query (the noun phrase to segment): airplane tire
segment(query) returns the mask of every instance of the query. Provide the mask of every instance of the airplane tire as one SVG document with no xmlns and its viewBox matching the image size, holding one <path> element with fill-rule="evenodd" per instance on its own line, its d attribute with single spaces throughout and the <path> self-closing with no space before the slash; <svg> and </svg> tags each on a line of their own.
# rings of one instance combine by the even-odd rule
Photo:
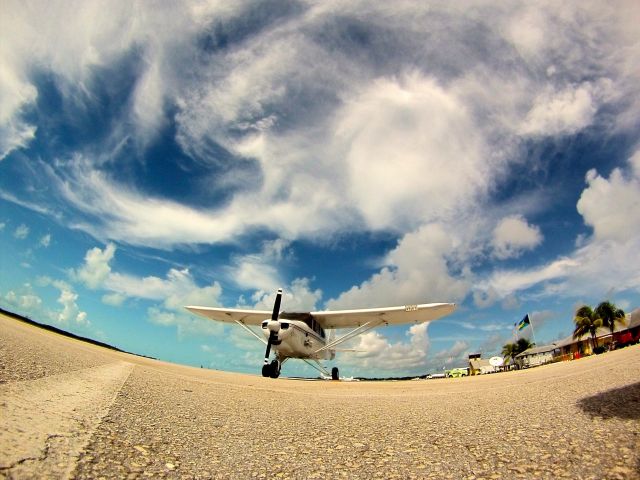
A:
<svg viewBox="0 0 640 480">
<path fill-rule="evenodd" d="M 277 360 L 273 360 L 270 365 L 270 377 L 273 378 L 278 378 L 280 374 L 280 369 Z"/>
<path fill-rule="evenodd" d="M 270 377 L 271 375 L 271 364 L 264 364 L 262 368 L 262 376 L 265 377 Z"/>
<path fill-rule="evenodd" d="M 337 367 L 333 367 L 331 372 L 332 380 L 339 380 L 339 371 Z"/>
</svg>

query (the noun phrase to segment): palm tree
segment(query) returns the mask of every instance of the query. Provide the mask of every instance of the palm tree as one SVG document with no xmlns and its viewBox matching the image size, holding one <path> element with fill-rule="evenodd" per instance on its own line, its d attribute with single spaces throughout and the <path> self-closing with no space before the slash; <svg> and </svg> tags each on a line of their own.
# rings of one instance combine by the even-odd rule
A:
<svg viewBox="0 0 640 480">
<path fill-rule="evenodd" d="M 576 312 L 574 320 L 576 326 L 572 338 L 577 339 L 588 333 L 591 335 L 592 349 L 595 350 L 596 346 L 596 335 L 597 329 L 603 326 L 603 321 L 600 317 L 597 311 L 586 305 L 582 305 Z"/>
<path fill-rule="evenodd" d="M 530 348 L 534 345 L 528 339 L 524 338 L 520 338 L 517 342 L 513 343 L 508 343 L 503 346 L 502 353 L 503 357 L 506 359 L 508 358 L 514 361 L 516 356 L 521 353 Z"/>
<path fill-rule="evenodd" d="M 613 340 L 613 335 L 616 323 L 623 323 L 625 318 L 625 312 L 621 309 L 617 308 L 616 305 L 608 301 L 604 301 L 599 304 L 596 308 L 597 316 L 602 320 L 603 326 L 608 327 L 611 333 Z"/>
<path fill-rule="evenodd" d="M 518 354 L 523 352 L 534 346 L 534 343 L 532 343 L 526 338 L 519 338 L 516 343 L 518 351 Z"/>
<path fill-rule="evenodd" d="M 516 358 L 514 357 L 520 352 L 517 352 L 517 344 L 515 343 L 508 343 L 503 346 L 502 350 L 502 354 L 503 358 L 507 359 L 511 359 L 512 361 Z"/>
</svg>

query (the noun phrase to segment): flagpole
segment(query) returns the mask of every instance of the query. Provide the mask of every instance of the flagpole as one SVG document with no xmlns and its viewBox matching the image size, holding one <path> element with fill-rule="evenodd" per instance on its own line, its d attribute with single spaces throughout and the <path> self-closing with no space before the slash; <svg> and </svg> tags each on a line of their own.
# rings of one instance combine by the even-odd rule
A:
<svg viewBox="0 0 640 480">
<path fill-rule="evenodd" d="M 532 319 L 530 315 L 528 313 L 527 315 L 529 319 L 529 324 L 532 330 L 532 334 L 534 342 L 534 344 L 538 345 L 537 344 L 535 336 L 535 331 L 534 331 Z"/>
</svg>

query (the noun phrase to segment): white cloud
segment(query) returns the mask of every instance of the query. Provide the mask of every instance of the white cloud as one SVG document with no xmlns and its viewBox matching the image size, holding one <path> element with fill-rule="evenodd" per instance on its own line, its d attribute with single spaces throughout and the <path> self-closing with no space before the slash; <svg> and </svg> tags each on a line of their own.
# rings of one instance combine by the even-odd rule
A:
<svg viewBox="0 0 640 480">
<path fill-rule="evenodd" d="M 575 87 L 571 87 L 559 92 L 552 91 L 544 92 L 536 98 L 532 107 L 528 113 L 520 130 L 523 135 L 549 135 L 572 134 L 591 124 L 597 109 L 588 84 Z"/>
<path fill-rule="evenodd" d="M 117 307 L 122 305 L 126 299 L 126 295 L 119 293 L 109 293 L 111 294 L 106 294 L 102 296 L 102 302 L 108 305 L 115 306 Z"/>
<path fill-rule="evenodd" d="M 281 305 L 281 309 L 288 312 L 297 311 L 312 311 L 317 310 L 316 306 L 322 297 L 322 293 L 320 289 L 311 290 L 309 278 L 297 278 L 292 281 L 291 284 L 283 288 L 283 296 Z M 274 305 L 276 292 L 274 290 L 268 291 L 258 290 L 251 296 L 254 303 L 253 308 L 270 311 L 272 310 Z"/>
<path fill-rule="evenodd" d="M 624 241 L 637 236 L 640 231 L 640 186 L 640 151 L 637 151 L 629 160 L 630 165 L 627 173 L 618 168 L 614 169 L 608 179 L 599 175 L 595 169 L 590 170 L 586 176 L 588 187 L 583 191 L 577 204 L 578 211 L 584 218 L 585 223 L 593 228 L 596 239 L 601 240 L 609 239 L 619 241 Z"/>
<path fill-rule="evenodd" d="M 114 256 L 116 249 L 114 244 L 110 243 L 102 250 L 96 247 L 87 251 L 85 256 L 84 263 L 74 274 L 80 281 L 84 282 L 87 287 L 94 289 L 101 287 L 111 272 L 110 263 Z"/>
<path fill-rule="evenodd" d="M 368 332 L 358 337 L 358 341 L 352 347 L 357 352 L 344 354 L 341 363 L 361 369 L 375 369 L 375 371 L 392 372 L 401 372 L 414 371 L 422 373 L 426 367 L 430 344 L 428 334 L 428 322 L 411 326 L 406 333 L 407 341 L 390 342 L 378 331 Z"/>
<path fill-rule="evenodd" d="M 30 232 L 30 229 L 24 224 L 22 224 L 18 226 L 14 232 L 14 237 L 17 239 L 21 240 L 26 239 Z"/>
<path fill-rule="evenodd" d="M 205 305 L 214 306 L 219 304 L 219 298 L 222 292 L 220 285 L 216 282 L 206 287 L 198 287 L 188 269 L 172 269 L 168 271 L 166 278 L 162 278 L 154 276 L 139 277 L 115 272 L 111 273 L 104 283 L 104 288 L 116 293 L 129 297 L 162 301 L 164 307 L 170 310 L 181 312 L 186 305 Z"/>
<path fill-rule="evenodd" d="M 456 340 L 450 348 L 436 352 L 430 360 L 431 364 L 438 367 L 442 366 L 452 368 L 450 367 L 466 366 L 468 357 L 470 344 L 466 341 L 462 340 Z"/>
<path fill-rule="evenodd" d="M 58 285 L 60 292 L 60 296 L 57 301 L 63 306 L 63 310 L 58 314 L 58 321 L 62 324 L 74 323 L 80 325 L 88 325 L 87 314 L 86 312 L 80 310 L 77 304 L 78 294 L 73 291 L 68 285 Z"/>
<path fill-rule="evenodd" d="M 22 292 L 16 292 L 12 289 L 5 295 L 4 299 L 11 307 L 18 308 L 20 313 L 31 314 L 39 311 L 42 306 L 42 299 L 32 291 L 31 286 L 27 284 L 25 287 L 26 291 Z"/>
<path fill-rule="evenodd" d="M 164 98 L 163 71 L 160 71 L 164 60 L 154 58 L 157 54 L 154 48 L 149 48 L 146 53 L 152 58 L 145 58 L 146 70 L 142 75 L 136 86 L 133 99 L 133 110 L 132 115 L 138 128 L 138 137 L 145 143 L 152 139 L 164 120 Z"/>
<path fill-rule="evenodd" d="M 478 330 L 486 332 L 493 332 L 512 329 L 509 325 L 501 323 L 477 324 L 479 325 L 469 322 L 462 321 L 457 323 L 465 329 Z"/>
<path fill-rule="evenodd" d="M 149 276 L 141 277 L 112 271 L 110 264 L 115 256 L 116 249 L 113 244 L 109 244 L 103 249 L 96 247 L 87 251 L 83 265 L 74 272 L 74 276 L 93 288 L 99 288 L 109 291 L 101 298 L 104 303 L 114 306 L 120 306 L 128 298 L 142 299 L 160 302 L 147 310 L 147 317 L 150 322 L 160 325 L 176 327 L 178 338 L 182 339 L 188 336 L 211 335 L 220 335 L 223 331 L 223 324 L 196 317 L 185 310 L 183 306 L 192 305 L 216 306 L 220 304 L 222 289 L 218 281 L 206 287 L 198 286 L 189 270 L 172 268 L 168 271 L 166 277 Z M 308 279 L 295 279 L 285 290 L 283 305 L 287 310 L 313 310 L 321 297 L 320 290 L 310 290 Z M 253 296 L 254 308 L 272 310 L 275 290 L 269 291 L 256 290 Z M 264 243 L 264 260 L 282 258 L 286 244 L 280 241 Z"/>
<path fill-rule="evenodd" d="M 263 243 L 263 247 L 262 254 L 263 258 L 270 260 L 280 261 L 289 255 L 287 252 L 291 242 L 281 238 L 279 238 L 272 241 L 268 241 Z"/>
<path fill-rule="evenodd" d="M 640 238 L 636 237 L 621 243 L 609 240 L 603 241 L 591 241 L 569 256 L 557 259 L 545 264 L 527 269 L 511 270 L 497 270 L 485 279 L 478 282 L 478 289 L 493 288 L 503 296 L 519 292 L 520 297 L 532 298 L 565 295 L 574 296 L 578 294 L 596 298 L 604 296 L 610 291 L 638 290 L 640 283 L 640 264 L 635 253 L 640 247 Z"/>
<path fill-rule="evenodd" d="M 627 174 L 620 169 L 614 169 L 609 178 L 602 177 L 594 170 L 589 171 L 586 178 L 587 184 L 577 204 L 578 211 L 583 215 L 585 223 L 593 228 L 593 236 L 580 238 L 578 248 L 571 254 L 531 268 L 497 270 L 484 280 L 477 282 L 476 287 L 481 291 L 492 289 L 502 297 L 531 289 L 528 295 L 556 296 L 560 294 L 575 296 L 576 292 L 593 297 L 603 296 L 610 291 L 638 290 L 640 283 L 640 259 L 636 252 L 640 250 L 640 216 L 636 207 L 640 202 L 640 156 L 637 152 L 631 157 Z"/>
<path fill-rule="evenodd" d="M 15 149 L 23 147 L 35 138 L 36 127 L 27 123 L 21 118 L 24 109 L 37 99 L 37 90 L 23 78 L 19 78 L 20 74 L 14 71 L 5 62 L 11 54 L 0 45 L 0 56 L 3 60 L 0 70 L 0 161 Z M 4 25 L 4 21 L 0 20 L 0 25 Z M 6 29 L 2 28 L 7 35 L 9 34 Z M 6 45 L 7 41 L 2 43 Z"/>
<path fill-rule="evenodd" d="M 498 292 L 502 296 L 530 288 L 537 285 L 552 281 L 561 280 L 565 279 L 580 265 L 576 258 L 560 258 L 542 266 L 538 266 L 528 269 L 524 269 L 497 270 L 477 286 L 482 289 L 492 289 Z"/>
<path fill-rule="evenodd" d="M 276 286 L 282 284 L 279 278 L 276 268 L 271 265 L 267 265 L 257 258 L 253 261 L 245 257 L 241 263 L 233 269 L 234 274 L 232 278 L 239 286 L 245 289 L 250 289 L 273 290 L 277 288 Z"/>
<path fill-rule="evenodd" d="M 38 246 L 42 247 L 43 248 L 47 248 L 50 246 L 51 240 L 51 235 L 49 234 L 45 234 L 40 240 L 38 244 Z"/>
<path fill-rule="evenodd" d="M 114 182 L 103 173 L 92 169 L 92 164 L 87 158 L 77 155 L 64 163 L 65 169 L 55 170 L 42 163 L 42 167 L 50 181 L 65 201 L 84 214 L 94 218 L 93 222 L 78 220 L 71 222 L 70 226 L 87 232 L 99 239 L 120 241 L 124 243 L 169 249 L 177 245 L 200 243 L 205 244 L 217 243 L 238 237 L 256 228 L 267 228 L 276 232 L 286 239 L 314 234 L 319 238 L 333 233 L 346 222 L 337 219 L 346 215 L 340 211 L 340 204 L 308 174 L 306 180 L 296 181 L 295 195 L 288 199 L 275 200 L 275 196 L 281 196 L 281 192 L 273 192 L 274 197 L 255 194 L 237 195 L 230 204 L 219 209 L 190 207 L 178 202 L 144 194 L 132 188 Z"/>
<path fill-rule="evenodd" d="M 9 119 L 0 130 L 0 161 L 2 160 L 14 150 L 20 148 L 27 146 L 35 137 L 36 131 L 35 127 L 24 123 L 16 119 Z M 3 89 L 0 81 L 0 91 Z"/>
<path fill-rule="evenodd" d="M 87 251 L 83 265 L 76 270 L 72 271 L 72 276 L 80 280 L 90 288 L 98 288 L 110 291 L 102 297 L 104 302 L 114 306 L 121 305 L 126 298 L 134 298 L 161 301 L 164 308 L 173 311 L 182 312 L 185 305 L 206 305 L 213 306 L 218 304 L 222 289 L 219 283 L 215 282 L 211 285 L 203 287 L 198 286 L 187 268 L 182 269 L 170 268 L 165 278 L 154 276 L 141 277 L 112 271 L 110 264 L 115 255 L 116 249 L 114 244 L 110 243 L 103 249 L 96 247 Z"/>
<path fill-rule="evenodd" d="M 7 292 L 3 299 L 12 310 L 29 317 L 39 322 L 58 324 L 64 328 L 85 329 L 90 326 L 86 312 L 80 309 L 77 303 L 78 295 L 69 284 L 60 280 L 55 280 L 45 277 L 41 277 L 38 282 L 40 286 L 52 286 L 59 290 L 57 301 L 61 306 L 61 310 L 50 309 L 46 307 L 41 297 L 35 292 L 30 284 L 23 285 L 20 289 Z"/>
<path fill-rule="evenodd" d="M 415 73 L 398 78 L 385 78 L 374 81 L 358 96 L 349 100 L 337 115 L 336 136 L 344 153 L 345 170 L 348 180 L 350 197 L 371 228 L 410 228 L 448 215 L 465 206 L 484 193 L 490 184 L 492 176 L 484 174 L 495 168 L 467 107 L 461 100 L 433 79 Z"/>
<path fill-rule="evenodd" d="M 387 306 L 404 304 L 459 301 L 465 297 L 470 287 L 466 272 L 452 272 L 448 257 L 455 255 L 457 238 L 438 224 L 430 224 L 422 227 L 416 231 L 405 235 L 394 249 L 388 253 L 384 261 L 386 266 L 368 280 L 341 294 L 338 298 L 328 301 L 327 305 L 329 309 L 360 308 L 374 306 Z"/>
<path fill-rule="evenodd" d="M 248 7 L 242 4 L 135 5 L 115 2 L 106 13 L 101 5 L 90 3 L 73 10 L 55 4 L 48 13 L 11 3 L 12 21 L 6 25 L 7 41 L 2 48 L 10 78 L 7 98 L 25 98 L 6 105 L 7 119 L 18 119 L 21 106 L 34 103 L 32 64 L 52 72 L 62 93 L 81 103 L 90 103 L 96 67 L 110 68 L 129 54 L 138 56 L 130 107 L 119 124 L 134 124 L 133 132 L 122 128 L 115 134 L 124 143 L 132 136 L 143 147 L 167 121 L 164 105 L 176 105 L 177 139 L 197 163 L 224 162 L 212 150 L 213 144 L 254 162 L 256 183 L 247 184 L 248 175 L 233 160 L 220 183 L 214 183 L 215 191 L 234 189 L 229 201 L 217 208 L 200 208 L 148 194 L 131 185 L 121 184 L 93 168 L 106 159 L 84 158 L 85 166 L 63 162 L 50 175 L 60 196 L 84 215 L 69 222 L 105 242 L 110 240 L 166 248 L 183 244 L 223 242 L 265 227 L 288 239 L 328 237 L 343 230 L 390 229 L 401 235 L 483 202 L 488 191 L 499 182 L 523 135 L 556 135 L 574 132 L 593 124 L 602 106 L 617 104 L 616 100 L 639 97 L 637 82 L 627 81 L 638 56 L 632 21 L 616 7 L 594 3 L 580 6 L 580 23 L 573 4 L 541 10 L 524 5 L 485 4 L 463 14 L 448 5 L 408 4 L 390 10 L 385 6 L 336 2 L 307 6 L 233 44 L 234 48 L 201 52 L 202 40 L 216 41 L 214 26 L 227 22 L 231 31 Z M 375 49 L 363 53 L 362 46 L 341 35 L 355 18 L 371 39 L 385 33 Z M 451 28 L 438 28 L 446 20 Z"/>
<path fill-rule="evenodd" d="M 449 141 L 439 136 L 446 131 L 457 132 L 451 125 L 470 122 L 459 101 L 432 80 L 414 74 L 400 81 L 390 79 L 374 82 L 370 89 L 347 103 L 343 111 L 334 115 L 342 121 L 282 136 L 262 130 L 225 145 L 238 154 L 252 156 L 259 162 L 264 180 L 260 189 L 239 193 L 223 210 L 203 211 L 158 198 L 150 198 L 93 171 L 87 159 L 75 159 L 67 164 L 68 175 L 61 179 L 58 172 L 50 172 L 63 198 L 81 211 L 101 220 L 97 222 L 78 222 L 74 225 L 102 239 L 113 239 L 138 244 L 169 247 L 177 243 L 218 242 L 244 233 L 251 227 L 269 227 L 288 237 L 332 233 L 346 226 L 353 227 L 356 214 L 363 214 L 374 227 L 416 225 L 416 221 L 440 211 L 439 202 L 447 202 L 446 208 L 454 207 L 458 199 L 466 200 L 477 192 L 471 185 L 486 177 L 477 175 L 480 157 L 474 146 L 479 140 L 467 133 Z M 387 161 L 381 153 L 371 160 L 378 163 L 377 175 L 372 163 L 364 171 L 360 165 L 368 154 L 382 149 L 382 145 L 367 146 L 363 141 L 376 133 L 366 129 L 368 103 L 376 110 L 381 120 L 388 114 L 413 117 L 414 123 L 409 132 L 392 124 L 376 126 L 389 129 L 389 141 L 395 135 L 393 145 L 403 149 L 395 157 L 405 155 L 407 169 L 390 192 L 382 210 L 371 204 L 383 195 L 371 197 L 366 183 L 391 184 L 379 175 Z M 234 95 L 231 85 L 251 85 L 265 89 L 261 93 L 273 103 L 276 98 L 264 79 L 255 72 L 229 72 L 232 79 L 239 75 L 242 81 L 231 81 L 211 87 L 220 89 L 214 97 L 241 104 L 259 101 L 252 89 Z M 203 109 L 205 144 L 210 133 L 222 133 L 211 127 L 211 117 L 225 113 L 225 109 L 198 96 L 192 105 L 196 113 Z M 200 119 L 179 117 L 182 135 L 189 131 L 188 145 L 200 142 L 193 130 Z M 411 175 L 425 172 L 434 167 L 455 182 L 437 182 L 431 174 L 416 184 Z M 318 135 L 338 139 L 331 131 L 337 128 L 343 134 L 328 152 L 319 150 Z M 234 103 L 220 129 L 227 128 L 246 109 Z M 272 74 L 282 71 L 282 63 L 268 56 L 270 64 L 266 69 Z M 413 201 L 432 189 L 439 203 Z M 424 141 L 406 142 L 413 135 L 419 138 L 426 135 Z M 244 62 L 236 67 L 241 70 L 254 62 Z M 310 75 L 306 82 L 316 82 L 318 77 Z M 456 160 L 454 168 L 448 163 L 453 156 Z M 437 125 L 432 124 L 435 118 L 441 119 Z M 369 170 L 368 178 L 361 178 Z M 309 158 L 314 160 L 310 169 Z"/>
<path fill-rule="evenodd" d="M 242 288 L 246 290 L 275 291 L 282 286 L 284 282 L 278 273 L 278 268 L 273 264 L 278 264 L 282 259 L 289 244 L 288 240 L 278 239 L 274 241 L 263 242 L 261 251 L 257 253 L 238 256 L 232 260 L 232 265 L 225 268 L 227 276 L 235 283 Z"/>
<path fill-rule="evenodd" d="M 492 245 L 494 249 L 494 254 L 496 258 L 501 259 L 512 258 L 520 256 L 524 251 L 533 249 L 542 243 L 543 237 L 538 226 L 530 225 L 521 215 L 512 215 L 501 220 L 493 231 Z"/>
<path fill-rule="evenodd" d="M 82 103 L 90 103 L 96 67 L 111 66 L 125 55 L 135 53 L 139 55 L 140 77 L 137 81 L 128 114 L 141 141 L 146 141 L 162 123 L 164 115 L 163 106 L 166 95 L 174 92 L 179 79 L 192 60 L 196 43 L 193 38 L 207 22 L 230 11 L 232 7 L 221 5 L 137 5 L 127 2 L 112 2 L 107 8 L 99 2 L 84 2 L 71 8 L 64 2 L 52 1 L 46 9 L 10 0 L 3 5 L 6 14 L 0 18 L 0 28 L 7 39 L 0 47 L 0 57 L 3 61 L 0 70 L 0 160 L 13 149 L 27 144 L 36 135 L 35 127 L 22 120 L 22 113 L 34 103 L 38 94 L 32 75 L 34 71 L 52 71 L 64 99 Z M 186 58 L 175 54 L 180 51 L 185 52 Z"/>
<path fill-rule="evenodd" d="M 547 43 L 547 34 L 546 29 L 549 21 L 544 17 L 544 13 L 542 10 L 529 8 L 517 13 L 511 17 L 507 18 L 506 30 L 505 34 L 514 46 L 524 57 L 534 57 L 538 56 Z"/>
<path fill-rule="evenodd" d="M 112 182 L 103 174 L 92 170 L 89 162 L 81 157 L 75 157 L 71 162 L 71 177 L 63 179 L 51 169 L 45 167 L 53 183 L 57 185 L 65 200 L 82 212 L 92 215 L 99 219 L 97 223 L 79 223 L 72 226 L 89 232 L 99 238 L 110 238 L 133 244 L 152 245 L 165 248 L 172 245 L 191 242 L 202 243 L 217 242 L 236 233 L 242 233 L 245 227 L 242 212 L 236 217 L 230 216 L 224 217 L 217 214 L 194 209 L 169 200 L 149 197 Z"/>
<path fill-rule="evenodd" d="M 46 316 L 65 327 L 76 327 L 85 328 L 90 326 L 90 322 L 87 318 L 87 313 L 79 308 L 77 301 L 79 297 L 71 285 L 62 280 L 52 279 L 48 277 L 40 277 L 38 283 L 42 286 L 52 286 L 59 290 L 60 295 L 56 301 L 62 306 L 62 310 L 55 312 L 46 312 Z"/>
</svg>

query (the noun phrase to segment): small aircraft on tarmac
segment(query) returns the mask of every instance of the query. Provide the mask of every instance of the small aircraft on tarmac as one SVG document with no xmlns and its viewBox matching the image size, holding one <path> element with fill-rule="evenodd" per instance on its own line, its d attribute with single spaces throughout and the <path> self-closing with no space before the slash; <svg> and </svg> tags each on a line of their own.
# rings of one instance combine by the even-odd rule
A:
<svg viewBox="0 0 640 480">
<path fill-rule="evenodd" d="M 235 309 L 195 306 L 184 307 L 196 314 L 212 320 L 238 324 L 254 337 L 266 344 L 265 358 L 261 373 L 265 377 L 278 378 L 283 364 L 290 358 L 301 359 L 328 377 L 329 372 L 320 364 L 320 360 L 334 360 L 336 351 L 350 351 L 335 349 L 339 345 L 380 325 L 393 325 L 431 321 L 452 313 L 457 306 L 453 303 L 436 303 L 380 308 L 334 311 L 298 312 L 280 312 L 282 289 L 278 289 L 272 312 L 257 310 Z M 353 328 L 350 332 L 336 339 L 334 329 Z M 257 334 L 248 326 L 261 326 L 264 338 Z M 331 378 L 335 380 L 339 379 L 339 372 L 336 366 L 331 371 Z M 275 352 L 275 358 L 270 361 L 272 347 Z"/>
</svg>

